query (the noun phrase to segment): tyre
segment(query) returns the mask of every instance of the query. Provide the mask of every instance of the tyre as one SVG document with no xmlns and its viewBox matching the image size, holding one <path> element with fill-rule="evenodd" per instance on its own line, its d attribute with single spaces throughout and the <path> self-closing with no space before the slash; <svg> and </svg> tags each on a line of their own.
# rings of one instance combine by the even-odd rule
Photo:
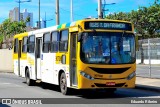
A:
<svg viewBox="0 0 160 107">
<path fill-rule="evenodd" d="M 26 82 L 28 86 L 30 86 L 34 85 L 34 80 L 30 79 L 30 76 L 28 68 L 26 71 Z"/>
<path fill-rule="evenodd" d="M 68 95 L 69 93 L 69 88 L 67 88 L 67 81 L 65 73 L 63 72 L 60 77 L 59 83 L 61 92 L 63 95 Z"/>
</svg>

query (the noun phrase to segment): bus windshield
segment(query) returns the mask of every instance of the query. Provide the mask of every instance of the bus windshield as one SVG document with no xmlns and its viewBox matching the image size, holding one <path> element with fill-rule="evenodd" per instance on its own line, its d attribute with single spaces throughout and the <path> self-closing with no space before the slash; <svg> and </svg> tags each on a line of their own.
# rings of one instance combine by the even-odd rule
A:
<svg viewBox="0 0 160 107">
<path fill-rule="evenodd" d="M 123 64 L 134 63 L 135 61 L 135 39 L 134 34 L 130 33 L 126 33 L 122 32 L 121 33 L 99 32 L 87 32 L 83 34 L 81 42 L 81 59 L 84 63 L 97 64 Z"/>
</svg>

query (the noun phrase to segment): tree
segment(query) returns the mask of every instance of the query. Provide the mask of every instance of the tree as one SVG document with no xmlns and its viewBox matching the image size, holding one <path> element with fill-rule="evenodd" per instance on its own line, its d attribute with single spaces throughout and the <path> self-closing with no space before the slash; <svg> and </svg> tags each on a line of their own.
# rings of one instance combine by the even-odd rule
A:
<svg viewBox="0 0 160 107">
<path fill-rule="evenodd" d="M 155 0 L 154 4 L 149 7 L 139 7 L 139 9 L 137 11 L 133 10 L 131 12 L 127 13 L 122 12 L 111 14 L 105 17 L 108 19 L 111 19 L 131 21 L 135 26 L 135 28 L 136 32 L 142 34 L 143 39 L 144 38 L 148 38 L 148 37 L 152 38 L 158 36 L 154 34 L 156 33 L 155 32 L 160 29 L 160 4 L 158 4 L 159 0 Z M 148 36 L 144 35 L 147 33 L 150 35 Z"/>
<path fill-rule="evenodd" d="M 22 21 L 18 22 L 17 21 L 11 22 L 11 20 L 10 19 L 6 19 L 0 26 L 0 43 L 1 45 L 4 39 L 5 41 L 7 37 L 8 38 L 12 37 L 16 34 L 21 33 L 26 31 L 26 22 Z"/>
</svg>

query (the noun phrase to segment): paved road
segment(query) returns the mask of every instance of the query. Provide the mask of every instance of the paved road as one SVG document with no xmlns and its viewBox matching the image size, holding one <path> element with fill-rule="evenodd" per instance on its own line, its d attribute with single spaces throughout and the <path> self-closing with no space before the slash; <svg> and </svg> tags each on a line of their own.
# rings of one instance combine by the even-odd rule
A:
<svg viewBox="0 0 160 107">
<path fill-rule="evenodd" d="M 137 69 L 136 70 L 137 76 L 148 77 L 150 77 L 149 65 L 137 65 Z M 151 65 L 151 77 L 154 78 L 159 78 L 160 80 L 160 65 Z"/>
<path fill-rule="evenodd" d="M 134 89 L 118 89 L 114 95 L 109 95 L 104 92 L 99 93 L 95 95 L 91 95 L 87 96 L 83 94 L 82 94 L 78 91 L 74 91 L 72 95 L 65 96 L 61 94 L 58 90 L 58 87 L 51 85 L 47 85 L 46 89 L 42 88 L 40 84 L 38 84 L 35 86 L 27 86 L 25 83 L 25 79 L 20 77 L 15 76 L 14 74 L 8 73 L 0 73 L 0 98 L 57 98 L 55 99 L 60 98 L 59 101 L 62 100 L 63 100 L 60 104 L 62 103 L 69 98 L 71 98 L 71 100 L 79 102 L 75 99 L 80 98 L 81 100 L 81 104 L 83 100 L 84 103 L 94 103 L 92 104 L 101 103 L 101 101 L 104 106 L 103 102 L 113 103 L 120 103 L 125 104 L 126 102 L 127 101 L 134 98 L 160 98 L 160 93 L 142 90 Z M 90 104 L 83 104 L 83 106 L 88 106 L 92 107 L 91 106 Z M 94 105 L 93 105 L 94 107 L 96 106 Z M 114 106 L 112 105 L 111 105 L 112 107 Z M 75 103 L 74 105 L 76 106 Z"/>
</svg>

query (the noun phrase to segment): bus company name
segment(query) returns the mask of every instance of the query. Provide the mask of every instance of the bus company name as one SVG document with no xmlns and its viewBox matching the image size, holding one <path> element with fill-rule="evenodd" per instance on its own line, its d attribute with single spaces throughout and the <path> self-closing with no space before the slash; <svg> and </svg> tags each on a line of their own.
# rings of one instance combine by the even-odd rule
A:
<svg viewBox="0 0 160 107">
<path fill-rule="evenodd" d="M 126 28 L 126 25 L 123 23 L 108 23 L 94 22 L 90 22 L 89 25 L 90 28 L 110 28 L 114 29 L 112 28 L 122 29 Z"/>
</svg>

